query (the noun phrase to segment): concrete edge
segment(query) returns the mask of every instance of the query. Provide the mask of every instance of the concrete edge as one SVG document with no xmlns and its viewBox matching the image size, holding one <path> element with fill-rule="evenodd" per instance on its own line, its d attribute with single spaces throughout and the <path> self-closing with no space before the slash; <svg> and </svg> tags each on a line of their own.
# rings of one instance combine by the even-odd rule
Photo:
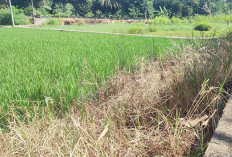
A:
<svg viewBox="0 0 232 157">
<path fill-rule="evenodd" d="M 232 157 L 232 97 L 231 95 L 225 107 L 221 118 L 218 123 L 218 125 L 209 144 L 205 154 L 204 157 Z"/>
</svg>

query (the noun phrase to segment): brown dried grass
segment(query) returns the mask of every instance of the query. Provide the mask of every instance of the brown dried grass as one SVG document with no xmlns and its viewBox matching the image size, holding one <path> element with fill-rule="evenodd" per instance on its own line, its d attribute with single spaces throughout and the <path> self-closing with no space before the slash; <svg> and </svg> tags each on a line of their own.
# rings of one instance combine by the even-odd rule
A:
<svg viewBox="0 0 232 157">
<path fill-rule="evenodd" d="M 44 109 L 44 113 L 42 117 L 36 116 L 32 118 L 28 115 L 24 115 L 30 123 L 26 123 L 20 120 L 13 110 L 10 114 L 11 118 L 9 121 L 8 131 L 0 130 L 0 156 L 153 156 L 157 155 L 166 156 L 187 156 L 192 149 L 201 149 L 202 132 L 206 136 L 210 135 L 210 129 L 214 129 L 218 116 L 217 104 L 221 97 L 221 93 L 220 87 L 223 81 L 227 78 L 232 77 L 231 70 L 231 61 L 227 61 L 231 54 L 229 42 L 224 41 L 216 46 L 209 45 L 200 49 L 186 48 L 181 55 L 167 55 L 164 61 L 158 58 L 148 63 L 143 61 L 139 63 L 137 71 L 133 74 L 123 71 L 106 83 L 106 88 L 101 88 L 98 100 L 90 102 L 89 101 L 79 102 L 74 99 L 72 112 L 62 118 L 53 117 L 49 113 L 49 109 Z"/>
</svg>

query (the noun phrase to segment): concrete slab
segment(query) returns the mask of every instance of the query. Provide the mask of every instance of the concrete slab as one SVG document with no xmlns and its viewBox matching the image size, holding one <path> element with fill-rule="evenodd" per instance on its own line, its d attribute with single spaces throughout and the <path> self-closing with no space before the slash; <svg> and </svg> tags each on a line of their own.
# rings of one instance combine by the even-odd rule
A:
<svg viewBox="0 0 232 157">
<path fill-rule="evenodd" d="M 218 125 L 210 142 L 204 157 L 232 157 L 232 96 L 231 96 L 228 101 L 228 102 L 225 107 L 221 118 L 219 121 Z"/>
</svg>

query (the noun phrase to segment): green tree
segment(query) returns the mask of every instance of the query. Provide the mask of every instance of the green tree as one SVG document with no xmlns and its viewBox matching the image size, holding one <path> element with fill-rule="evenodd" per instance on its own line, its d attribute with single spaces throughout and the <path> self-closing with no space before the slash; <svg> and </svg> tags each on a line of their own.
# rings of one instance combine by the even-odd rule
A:
<svg viewBox="0 0 232 157">
<path fill-rule="evenodd" d="M 67 3 L 64 8 L 65 10 L 65 15 L 70 16 L 72 15 L 75 10 L 75 9 L 72 4 L 68 3 Z"/>
<path fill-rule="evenodd" d="M 154 18 L 154 13 L 155 11 L 153 6 L 154 0 L 143 0 L 144 11 L 144 15 L 145 19 L 148 18 Z"/>
<path fill-rule="evenodd" d="M 54 15 L 58 15 L 59 17 L 63 15 L 64 13 L 64 5 L 61 3 L 57 4 L 54 5 L 53 13 Z"/>
</svg>

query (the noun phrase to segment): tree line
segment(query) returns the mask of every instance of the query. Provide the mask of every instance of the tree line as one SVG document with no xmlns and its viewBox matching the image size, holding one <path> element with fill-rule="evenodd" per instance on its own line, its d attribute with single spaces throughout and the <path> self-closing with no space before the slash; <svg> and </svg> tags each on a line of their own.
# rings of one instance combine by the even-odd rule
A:
<svg viewBox="0 0 232 157">
<path fill-rule="evenodd" d="M 48 14 L 58 16 L 75 16 L 82 17 L 121 18 L 152 18 L 163 15 L 171 17 L 173 16 L 178 17 L 185 17 L 197 15 L 207 15 L 226 14 L 230 14 L 232 9 L 232 0 L 33 0 L 36 8 L 40 14 Z M 12 0 L 12 4 L 18 8 L 30 11 L 31 0 Z M 3 2 L 8 0 L 0 0 Z"/>
</svg>

